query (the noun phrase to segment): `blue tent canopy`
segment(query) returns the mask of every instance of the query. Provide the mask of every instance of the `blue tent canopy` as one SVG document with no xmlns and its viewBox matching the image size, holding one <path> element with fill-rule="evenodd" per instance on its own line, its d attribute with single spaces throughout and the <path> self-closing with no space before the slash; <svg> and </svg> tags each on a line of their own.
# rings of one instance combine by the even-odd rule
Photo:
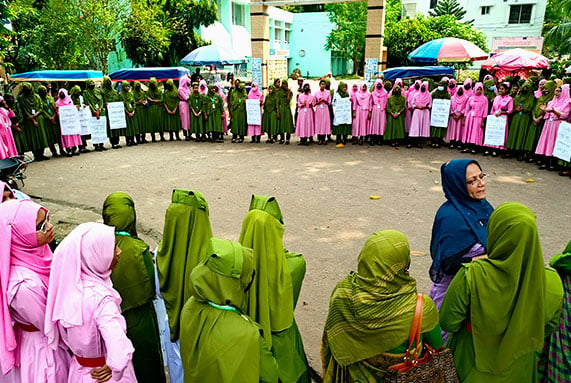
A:
<svg viewBox="0 0 571 383">
<path fill-rule="evenodd" d="M 180 78 L 190 74 L 190 72 L 187 68 L 181 67 L 148 67 L 146 68 L 141 68 L 123 69 L 110 74 L 112 81 L 148 81 L 151 77 L 155 77 L 158 81 L 162 81 L 170 79 L 179 80 Z"/>
<path fill-rule="evenodd" d="M 398 78 L 405 79 L 422 77 L 443 76 L 450 76 L 454 77 L 455 73 L 453 67 L 443 66 L 412 66 L 408 67 L 401 67 L 391 68 L 383 71 L 385 81 L 386 80 L 393 80 Z"/>
<path fill-rule="evenodd" d="M 30 81 L 28 82 L 39 81 L 51 82 L 62 81 L 86 81 L 90 79 L 95 80 L 101 80 L 104 74 L 100 71 L 89 70 L 85 71 L 77 70 L 71 70 L 65 71 L 61 70 L 45 70 L 43 71 L 39 71 L 27 72 L 10 75 L 10 80 L 17 82 Z"/>
</svg>

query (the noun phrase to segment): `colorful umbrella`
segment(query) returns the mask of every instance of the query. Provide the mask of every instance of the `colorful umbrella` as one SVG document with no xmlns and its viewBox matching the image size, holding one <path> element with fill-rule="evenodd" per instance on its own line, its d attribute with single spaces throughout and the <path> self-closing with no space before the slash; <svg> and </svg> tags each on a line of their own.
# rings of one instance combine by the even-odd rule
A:
<svg viewBox="0 0 571 383">
<path fill-rule="evenodd" d="M 505 51 L 494 56 L 487 60 L 482 64 L 482 68 L 487 70 L 496 69 L 507 71 L 514 71 L 524 69 L 548 69 L 550 66 L 547 58 L 539 54 L 523 49 L 518 48 Z"/>
<path fill-rule="evenodd" d="M 229 65 L 246 63 L 247 61 L 246 57 L 230 49 L 214 45 L 210 45 L 197 48 L 184 57 L 180 62 L 181 64 L 192 65 Z"/>
<path fill-rule="evenodd" d="M 423 62 L 427 63 L 442 62 L 468 62 L 472 61 L 483 60 L 487 58 L 488 54 L 474 44 L 466 40 L 448 37 L 430 41 L 422 45 L 409 54 L 408 59 L 415 62 Z"/>
</svg>

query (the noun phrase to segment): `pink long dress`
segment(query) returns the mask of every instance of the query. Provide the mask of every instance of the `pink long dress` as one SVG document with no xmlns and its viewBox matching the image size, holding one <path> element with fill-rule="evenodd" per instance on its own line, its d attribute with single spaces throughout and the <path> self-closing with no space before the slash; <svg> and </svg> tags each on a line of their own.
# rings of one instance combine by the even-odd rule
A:
<svg viewBox="0 0 571 383">
<path fill-rule="evenodd" d="M 179 103 L 179 113 L 181 121 L 181 125 L 183 130 L 188 131 L 190 127 L 190 111 L 188 101 L 190 93 L 190 89 L 188 87 L 190 80 L 186 75 L 180 79 L 179 83 L 178 94 L 180 102 Z"/>
<path fill-rule="evenodd" d="M 81 137 L 78 133 L 77 135 L 61 135 L 62 143 L 62 148 L 70 148 L 82 145 Z M 63 99 L 58 98 L 55 104 L 56 108 L 56 112 L 59 116 L 59 110 L 58 112 L 59 107 L 73 105 L 73 102 L 68 94 L 67 90 L 65 88 L 61 88 L 58 93 L 59 94 L 63 92 L 65 94 L 65 98 Z"/>
<path fill-rule="evenodd" d="M 466 116 L 464 133 L 462 138 L 462 142 L 481 146 L 483 142 L 483 134 L 484 130 L 481 125 L 484 119 L 488 114 L 488 100 L 483 94 L 479 96 L 473 94 L 468 100 L 464 114 Z M 478 87 L 481 83 L 476 84 L 476 90 Z"/>
<path fill-rule="evenodd" d="M 509 113 L 506 115 L 506 123 L 504 145 L 508 135 L 508 123 L 509 117 L 513 112 L 513 101 L 512 97 L 508 95 L 501 96 L 497 95 L 494 99 L 490 113 L 490 115 L 494 115 L 500 111 Z M 488 147 L 502 149 L 504 149 L 504 146 L 486 145 L 484 146 Z"/>
<path fill-rule="evenodd" d="M 224 134 L 227 134 L 228 130 L 228 124 L 226 114 L 226 96 L 223 91 L 220 82 L 218 82 L 214 85 L 216 86 L 218 90 L 218 94 L 221 96 L 223 103 L 222 123 L 223 129 Z"/>
<path fill-rule="evenodd" d="M 12 110 L 7 110 L 4 108 L 0 108 L 0 142 L 2 146 L 0 150 L 0 159 L 18 156 L 18 152 L 15 144 L 12 131 L 10 118 L 15 116 Z"/>
<path fill-rule="evenodd" d="M 366 136 L 368 131 L 370 122 L 369 118 L 369 114 L 372 108 L 372 101 L 371 94 L 366 90 L 364 91 L 362 90 L 363 84 L 361 84 L 360 89 L 355 95 L 355 102 L 353 105 L 353 110 L 355 113 L 355 118 L 353 122 L 352 131 L 352 135 L 356 137 L 361 137 Z"/>
<path fill-rule="evenodd" d="M 303 138 L 312 137 L 315 133 L 314 116 L 314 112 L 313 108 L 314 104 L 314 99 L 313 95 L 303 93 L 299 95 L 297 104 L 298 110 L 298 115 L 295 133 L 297 137 Z"/>
<path fill-rule="evenodd" d="M 367 135 L 384 135 L 385 131 L 387 118 L 386 115 L 386 111 L 388 99 L 388 92 L 382 86 L 381 89 L 377 89 L 377 84 L 383 85 L 383 81 L 379 79 L 374 82 L 374 90 L 372 93 L 372 107 L 371 118 Z"/>
<path fill-rule="evenodd" d="M 420 80 L 416 80 L 414 85 L 411 86 L 408 91 L 406 95 L 406 99 L 405 120 L 405 131 L 407 134 L 410 132 L 411 120 L 412 122 L 412 117 L 413 111 L 412 113 L 413 106 L 412 102 L 414 97 L 419 91 L 418 89 L 418 91 L 413 87 L 418 83 L 420 88 L 421 81 Z"/>
<path fill-rule="evenodd" d="M 430 137 L 430 109 L 416 109 L 419 107 L 426 107 L 430 108 L 432 105 L 432 99 L 428 87 L 428 82 L 424 81 L 422 85 L 426 87 L 424 92 L 420 91 L 416 93 L 412 100 L 412 105 L 414 109 L 412 117 L 409 135 L 411 137 Z"/>
<path fill-rule="evenodd" d="M 547 112 L 544 117 L 545 122 L 536 150 L 537 155 L 552 156 L 560 124 L 568 119 L 571 111 L 570 96 L 570 92 L 569 83 L 562 86 L 562 92 L 559 98 L 555 98 L 549 102 L 546 108 L 553 109 L 560 113 L 559 117 L 552 112 Z"/>
<path fill-rule="evenodd" d="M 448 141 L 461 141 L 464 133 L 465 122 L 465 118 L 464 114 L 468 100 L 468 99 L 464 94 L 460 97 L 456 92 L 451 98 L 450 116 L 447 130 L 446 139 Z M 461 117 L 456 121 L 452 116 Z"/>
<path fill-rule="evenodd" d="M 327 135 L 331 134 L 331 123 L 328 105 L 332 104 L 331 103 L 331 93 L 327 90 L 320 90 L 314 93 L 315 111 L 314 121 L 315 129 L 315 133 L 319 135 Z M 317 105 L 318 101 L 324 101 L 324 103 Z"/>
<path fill-rule="evenodd" d="M 248 100 L 259 100 L 260 106 L 260 122 L 261 120 L 262 112 L 263 98 L 263 94 L 259 90 L 258 84 L 253 82 L 250 90 L 248 94 Z M 248 124 L 247 135 L 250 136 L 258 136 L 262 134 L 261 129 L 261 125 L 252 125 Z"/>
</svg>

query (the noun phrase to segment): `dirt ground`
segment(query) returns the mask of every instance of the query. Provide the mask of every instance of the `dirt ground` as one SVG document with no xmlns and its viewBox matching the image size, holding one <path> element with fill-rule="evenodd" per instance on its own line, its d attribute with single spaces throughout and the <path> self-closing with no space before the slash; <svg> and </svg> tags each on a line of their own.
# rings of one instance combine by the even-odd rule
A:
<svg viewBox="0 0 571 383">
<path fill-rule="evenodd" d="M 139 233 L 153 247 L 160 241 L 165 212 L 173 188 L 196 189 L 204 193 L 209 204 L 214 236 L 236 241 L 252 194 L 273 195 L 279 201 L 285 220 L 285 246 L 292 251 L 303 253 L 307 262 L 307 272 L 296 312 L 296 316 L 312 368 L 321 371 L 320 342 L 327 313 L 329 296 L 336 283 L 355 267 L 357 257 L 368 235 L 379 230 L 392 228 L 403 231 L 408 236 L 412 250 L 428 254 L 432 224 L 435 212 L 444 199 L 440 183 L 440 164 L 463 155 L 448 149 L 395 149 L 388 146 L 348 146 L 338 149 L 334 145 L 301 147 L 294 138 L 292 145 L 231 144 L 228 138 L 224 144 L 184 142 L 164 142 L 30 164 L 26 173 L 28 177 L 23 191 L 38 199 L 50 210 L 60 238 L 78 223 L 89 221 L 101 221 L 100 213 L 104 198 L 113 191 L 126 191 L 135 199 Z M 477 156 L 485 172 L 490 174 L 487 192 L 489 201 L 496 207 L 505 201 L 520 201 L 535 210 L 546 261 L 554 254 L 562 250 L 570 238 L 571 215 L 570 180 L 551 172 L 541 171 L 527 163 Z M 419 291 L 428 292 L 430 256 L 413 256 L 411 274 L 417 279 Z M 378 200 L 369 199 L 371 195 L 381 196 Z"/>
</svg>

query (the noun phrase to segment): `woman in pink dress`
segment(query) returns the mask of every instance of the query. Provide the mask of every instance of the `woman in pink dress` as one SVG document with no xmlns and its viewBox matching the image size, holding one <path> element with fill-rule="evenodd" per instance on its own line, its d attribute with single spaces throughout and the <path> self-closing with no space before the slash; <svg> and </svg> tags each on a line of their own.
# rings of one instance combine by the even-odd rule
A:
<svg viewBox="0 0 571 383">
<path fill-rule="evenodd" d="M 415 80 L 414 86 L 411 86 L 406 94 L 406 99 L 405 122 L 405 131 L 408 136 L 410 131 L 410 127 L 412 119 L 412 115 L 414 110 L 412 103 L 412 101 L 416 93 L 420 92 L 420 87 L 423 81 L 419 80 Z"/>
<path fill-rule="evenodd" d="M 508 131 L 508 123 L 509 117 L 513 112 L 513 100 L 509 93 L 509 83 L 501 83 L 498 88 L 499 94 L 494 99 L 490 113 L 491 114 L 497 116 L 495 117 L 505 116 L 506 120 L 505 137 L 507 139 Z M 486 148 L 492 148 L 490 149 L 486 149 L 483 154 L 485 156 L 492 155 L 492 157 L 498 156 L 498 151 L 504 149 L 504 146 L 486 145 Z"/>
<path fill-rule="evenodd" d="M 261 92 L 260 93 L 258 83 L 254 82 L 251 84 L 251 88 L 248 94 L 248 100 L 258 100 L 260 105 L 260 121 L 261 121 L 263 101 L 263 96 Z M 251 137 L 252 143 L 259 142 L 261 137 L 262 132 L 262 128 L 261 124 L 259 125 L 252 125 L 248 124 L 247 135 Z M 268 139 L 272 139 L 269 136 Z"/>
<path fill-rule="evenodd" d="M 353 104 L 353 118 L 352 137 L 358 137 L 358 141 L 354 140 L 353 144 L 363 145 L 364 141 L 364 138 L 367 134 L 371 117 L 372 101 L 370 91 L 369 93 L 367 84 L 363 82 L 360 86 L 359 91 L 355 95 L 355 101 Z"/>
<path fill-rule="evenodd" d="M 462 141 L 466 146 L 462 153 L 470 152 L 474 155 L 476 152 L 476 148 L 483 145 L 483 135 L 485 124 L 485 119 L 488 114 L 488 100 L 483 93 L 483 83 L 477 82 L 474 88 L 474 95 L 468 98 L 464 114 L 466 119 Z"/>
<path fill-rule="evenodd" d="M 181 121 L 181 126 L 185 137 L 185 141 L 190 141 L 190 136 L 189 132 L 190 124 L 190 111 L 188 103 L 190 92 L 188 85 L 190 82 L 189 76 L 184 76 L 180 79 L 178 88 L 179 104 L 179 113 Z"/>
<path fill-rule="evenodd" d="M 117 291 L 113 289 L 111 278 L 111 270 L 117 266 L 121 251 L 115 244 L 115 231 L 113 227 L 98 223 L 85 223 L 76 227 L 60 244 L 54 254 L 47 298 L 45 332 L 51 344 L 57 344 L 60 336 L 74 355 L 69 370 L 68 383 L 102 381 L 130 383 L 137 382 L 132 363 L 133 347 L 126 335 L 126 323 L 121 313 L 120 305 L 121 299 Z M 66 382 L 61 379 L 58 383 Z"/>
<path fill-rule="evenodd" d="M 16 117 L 13 111 L 8 109 L 3 97 L 0 96 L 0 144 L 2 147 L 0 150 L 4 150 L 4 156 L 0 155 L 0 159 L 18 156 L 18 153 L 13 136 L 11 118 Z"/>
<path fill-rule="evenodd" d="M 308 145 L 308 138 L 312 138 L 315 133 L 314 120 L 314 112 L 313 108 L 314 104 L 314 98 L 311 92 L 310 85 L 306 83 L 302 87 L 302 92 L 298 97 L 297 107 L 298 111 L 298 116 L 295 129 L 296 136 L 300 137 L 300 141 L 297 145 Z"/>
<path fill-rule="evenodd" d="M 71 135 L 63 135 L 62 133 L 61 137 L 62 141 L 62 145 L 68 157 L 75 155 L 79 155 L 78 146 L 82 145 L 81 137 L 79 134 Z M 55 103 L 56 109 L 56 114 L 60 115 L 59 114 L 59 107 L 64 106 L 69 106 L 74 104 L 66 89 L 65 88 L 61 88 L 58 93 L 58 98 Z"/>
<path fill-rule="evenodd" d="M 432 100 L 429 89 L 429 85 L 427 81 L 424 81 L 420 87 L 420 91 L 415 94 L 412 100 L 413 111 L 409 135 L 413 139 L 414 139 L 418 148 L 422 148 L 422 142 L 423 138 L 430 137 L 430 109 L 432 105 Z M 411 148 L 413 143 L 409 143 L 406 148 Z"/>
<path fill-rule="evenodd" d="M 226 96 L 224 93 L 220 82 L 216 82 L 215 87 L 217 93 L 219 94 L 223 101 L 223 105 L 224 109 L 222 115 L 222 122 L 223 130 L 224 134 L 227 134 L 228 130 L 228 125 L 226 115 L 226 108 L 225 108 L 227 104 L 226 100 Z"/>
<path fill-rule="evenodd" d="M 384 87 L 383 80 L 377 79 L 374 84 L 374 90 L 372 93 L 372 107 L 371 118 L 367 134 L 369 137 L 369 142 L 372 147 L 374 144 L 382 145 L 382 137 L 385 132 L 387 118 L 386 115 L 386 111 L 388 99 L 388 92 Z M 387 86 L 391 83 L 387 81 Z"/>
<path fill-rule="evenodd" d="M 54 229 L 49 220 L 49 211 L 28 199 L 10 199 L 0 204 L 0 364 L 2 374 L 6 374 L 13 368 L 12 377 L 23 383 L 58 383 L 66 381 L 70 359 L 61 342 L 54 342 L 52 349 L 46 336 L 44 325 L 48 285 L 52 260 L 52 253 L 48 245 L 53 239 Z"/>
<path fill-rule="evenodd" d="M 455 93 L 451 98 L 450 115 L 449 122 L 447 130 L 446 139 L 450 144 L 450 150 L 460 146 L 464 131 L 465 117 L 464 113 L 468 99 L 464 93 L 464 89 L 462 85 L 459 89 L 454 89 Z"/>
<path fill-rule="evenodd" d="M 553 156 L 553 151 L 559 127 L 562 121 L 566 121 L 571 113 L 570 87 L 569 83 L 556 88 L 553 100 L 548 103 L 545 112 L 545 122 L 536 150 L 536 154 L 545 157 L 540 169 L 544 169 L 555 170 L 555 166 L 556 160 Z"/>
<path fill-rule="evenodd" d="M 326 89 L 326 81 L 321 79 L 319 83 L 320 89 L 314 93 L 315 107 L 315 131 L 318 137 L 318 145 L 327 145 L 326 136 L 331 134 L 331 117 L 329 111 L 329 106 L 331 103 L 331 95 L 330 91 Z"/>
</svg>

